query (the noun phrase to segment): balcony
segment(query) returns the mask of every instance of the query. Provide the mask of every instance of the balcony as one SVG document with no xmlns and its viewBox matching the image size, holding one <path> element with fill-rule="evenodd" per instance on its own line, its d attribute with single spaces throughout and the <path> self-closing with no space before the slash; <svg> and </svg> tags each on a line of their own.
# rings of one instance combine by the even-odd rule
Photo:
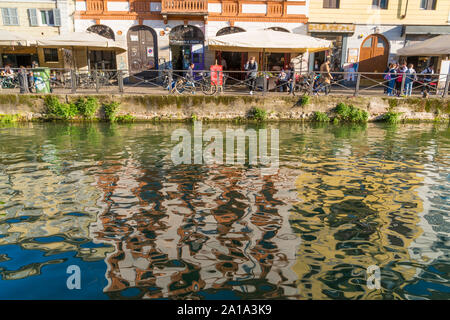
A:
<svg viewBox="0 0 450 320">
<path fill-rule="evenodd" d="M 105 1 L 101 0 L 87 0 L 86 3 L 86 11 L 92 13 L 101 13 L 105 11 Z"/>
<path fill-rule="evenodd" d="M 166 15 L 208 15 L 208 0 L 161 0 L 161 14 Z"/>
</svg>

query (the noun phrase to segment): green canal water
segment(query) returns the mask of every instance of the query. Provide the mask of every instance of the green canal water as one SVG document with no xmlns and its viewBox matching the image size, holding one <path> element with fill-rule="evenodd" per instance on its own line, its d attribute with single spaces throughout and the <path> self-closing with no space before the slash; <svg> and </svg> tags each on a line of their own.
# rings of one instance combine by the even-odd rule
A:
<svg viewBox="0 0 450 320">
<path fill-rule="evenodd" d="M 214 128 L 225 134 L 227 128 L 279 131 L 279 167 L 263 175 L 261 165 L 173 164 L 171 153 L 176 143 L 170 139 L 176 129 L 194 130 L 192 124 L 140 123 L 127 125 L 91 124 L 31 123 L 0 127 L 0 299 L 345 299 L 450 299 L 450 130 L 448 124 L 422 124 L 343 126 L 284 123 L 255 126 L 220 124 L 203 124 L 203 131 Z M 367 286 L 369 266 L 377 266 L 380 271 L 380 289 Z M 76 275 L 71 268 L 79 268 L 80 289 L 69 289 Z"/>
</svg>

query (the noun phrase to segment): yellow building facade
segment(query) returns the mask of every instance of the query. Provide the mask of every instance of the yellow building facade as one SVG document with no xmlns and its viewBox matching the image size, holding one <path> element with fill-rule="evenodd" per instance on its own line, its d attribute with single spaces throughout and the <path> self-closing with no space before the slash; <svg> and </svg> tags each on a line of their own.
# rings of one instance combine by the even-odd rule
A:
<svg viewBox="0 0 450 320">
<path fill-rule="evenodd" d="M 4 1 L 0 2 L 0 29 L 20 33 L 21 35 L 28 36 L 30 40 L 34 39 L 51 37 L 59 34 L 73 31 L 73 14 L 75 7 L 74 1 L 68 0 L 37 0 L 33 1 Z M 53 68 L 60 68 L 64 67 L 64 55 L 62 49 L 36 48 L 36 46 L 2 46 L 0 49 L 0 64 L 3 66 L 8 64 L 14 67 L 27 66 L 31 66 L 33 62 L 37 62 L 41 66 Z"/>
<path fill-rule="evenodd" d="M 310 0 L 309 5 L 309 14 L 308 33 L 314 36 L 330 39 L 334 42 L 335 47 L 330 54 L 333 68 L 342 70 L 356 62 L 358 71 L 377 72 L 383 72 L 389 62 L 398 61 L 403 58 L 397 56 L 397 50 L 415 42 L 425 40 L 437 35 L 450 33 L 450 0 Z M 437 64 L 437 58 L 423 57 L 412 57 L 407 60 L 414 64 L 417 70 L 421 70 L 431 63 Z M 320 65 L 325 56 L 316 55 L 312 57 L 310 66 L 314 69 L 314 61 Z"/>
</svg>

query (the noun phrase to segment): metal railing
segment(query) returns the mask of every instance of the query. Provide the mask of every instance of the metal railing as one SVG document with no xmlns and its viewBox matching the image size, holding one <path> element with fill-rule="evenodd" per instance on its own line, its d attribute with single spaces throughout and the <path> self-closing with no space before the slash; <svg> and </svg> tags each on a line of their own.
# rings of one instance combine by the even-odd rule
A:
<svg viewBox="0 0 450 320">
<path fill-rule="evenodd" d="M 162 0 L 161 5 L 161 13 L 207 13 L 208 9 L 208 0 Z"/>
<path fill-rule="evenodd" d="M 247 71 L 231 70 L 220 71 L 200 70 L 195 70 L 193 79 L 187 78 L 185 70 L 172 70 L 166 69 L 145 71 L 135 74 L 130 74 L 129 70 L 89 70 L 84 71 L 68 69 L 50 69 L 48 80 L 50 92 L 70 94 L 81 93 L 122 93 L 145 94 L 194 94 L 201 91 L 205 94 L 262 95 L 279 95 L 283 94 L 302 95 L 346 95 L 355 96 L 362 95 L 403 97 L 412 95 L 423 96 L 448 97 L 450 75 L 444 74 L 419 74 L 415 75 L 387 73 L 352 72 L 313 72 L 305 73 L 295 72 L 295 76 L 281 71 L 259 71 L 250 75 Z M 0 73 L 0 84 L 1 92 L 20 92 L 19 69 L 12 69 L 12 74 Z M 27 80 L 26 89 L 22 88 L 22 92 L 43 92 L 43 80 L 29 69 L 25 69 Z"/>
</svg>

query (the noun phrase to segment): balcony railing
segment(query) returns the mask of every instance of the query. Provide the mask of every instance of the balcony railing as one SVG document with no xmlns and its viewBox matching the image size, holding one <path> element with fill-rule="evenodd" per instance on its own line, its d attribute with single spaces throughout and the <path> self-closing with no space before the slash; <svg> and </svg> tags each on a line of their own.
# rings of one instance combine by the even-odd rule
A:
<svg viewBox="0 0 450 320">
<path fill-rule="evenodd" d="M 238 14 L 239 10 L 239 6 L 238 2 L 224 2 L 226 1 L 222 2 L 222 14 L 226 15 L 227 16 L 234 16 Z"/>
<path fill-rule="evenodd" d="M 95 13 L 103 12 L 105 10 L 105 6 L 104 5 L 105 1 L 101 0 L 87 0 L 86 3 L 86 11 L 90 12 Z"/>
<path fill-rule="evenodd" d="M 279 2 L 271 3 L 269 2 L 267 6 L 267 16 L 275 17 L 279 17 L 283 16 L 283 3 Z"/>
<path fill-rule="evenodd" d="M 164 14 L 207 14 L 208 10 L 208 0 L 162 0 L 161 5 L 161 13 Z"/>
</svg>

